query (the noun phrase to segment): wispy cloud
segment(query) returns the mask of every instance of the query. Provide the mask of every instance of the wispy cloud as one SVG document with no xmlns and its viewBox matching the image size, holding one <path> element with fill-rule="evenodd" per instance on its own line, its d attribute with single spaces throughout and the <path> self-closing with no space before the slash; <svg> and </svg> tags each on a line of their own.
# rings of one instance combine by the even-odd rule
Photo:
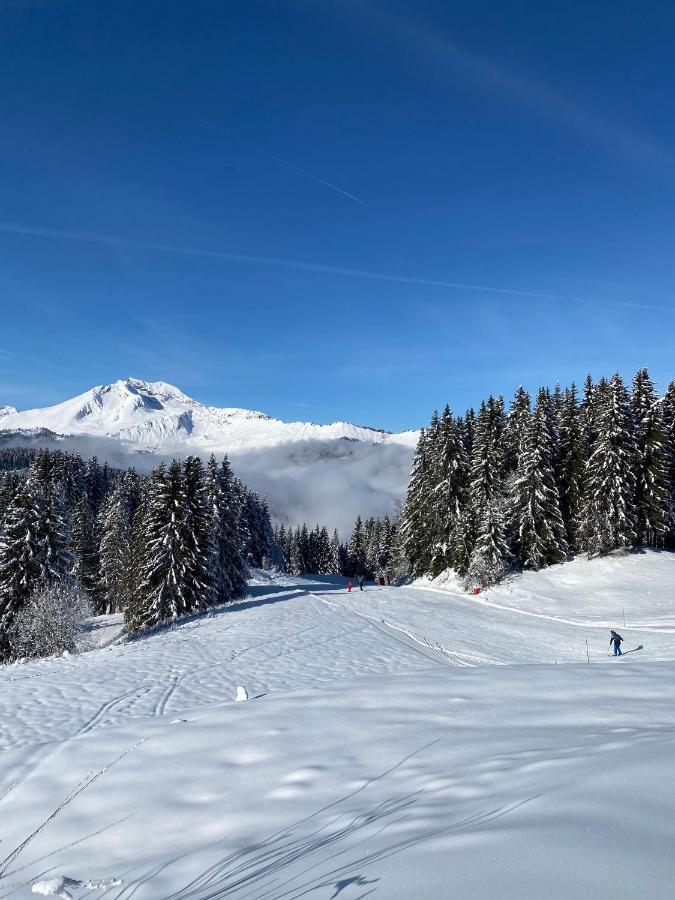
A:
<svg viewBox="0 0 675 900">
<path fill-rule="evenodd" d="M 368 0 L 361 0 L 356 4 L 345 5 L 341 8 L 350 8 L 355 15 L 365 18 L 379 30 L 386 30 L 407 46 L 415 45 L 425 61 L 478 88 L 523 106 L 552 121 L 564 130 L 575 132 L 585 140 L 601 145 L 610 154 L 624 159 L 643 168 L 655 165 L 675 170 L 675 154 L 672 148 L 645 131 L 630 127 L 586 106 L 530 75 L 522 73 L 489 57 L 468 50 L 429 25 L 412 16 L 406 16 L 389 9 L 383 9 Z"/>
<path fill-rule="evenodd" d="M 11 362 L 26 363 L 48 368 L 59 372 L 71 374 L 73 370 L 41 357 L 37 357 L 15 352 L 0 348 L 0 358 Z"/>
<path fill-rule="evenodd" d="M 304 168 L 266 149 L 259 145 L 231 132 L 216 122 L 210 121 L 204 121 L 205 124 L 222 132 L 243 146 L 248 148 L 296 172 L 359 204 L 364 205 L 365 201 L 353 194 L 341 188 L 329 181 L 316 175 Z"/>
<path fill-rule="evenodd" d="M 645 303 L 575 296 L 532 290 L 523 290 L 507 287 L 410 276 L 276 257 L 236 253 L 195 247 L 134 240 L 94 233 L 78 232 L 0 222 L 0 232 L 24 237 L 52 239 L 103 245 L 113 247 L 274 267 L 367 280 L 431 287 L 537 300 L 656 311 L 666 313 L 675 313 L 675 308 Z"/>
</svg>

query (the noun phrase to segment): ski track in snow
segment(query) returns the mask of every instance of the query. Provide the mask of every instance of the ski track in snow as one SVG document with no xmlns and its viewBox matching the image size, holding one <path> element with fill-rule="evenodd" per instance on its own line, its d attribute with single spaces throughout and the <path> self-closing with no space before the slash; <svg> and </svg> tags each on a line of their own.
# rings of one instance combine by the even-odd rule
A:
<svg viewBox="0 0 675 900">
<path fill-rule="evenodd" d="M 0 687 L 5 679 L 12 684 L 11 717 L 6 688 L 0 695 L 0 750 L 46 741 L 64 740 L 135 717 L 164 715 L 170 703 L 172 711 L 205 707 L 234 699 L 237 684 L 245 684 L 252 695 L 301 688 L 352 675 L 394 672 L 433 664 L 433 658 L 421 656 L 414 647 L 397 645 L 395 659 L 383 639 L 377 625 L 332 604 L 328 607 L 306 591 L 284 592 L 282 601 L 259 607 L 257 615 L 233 607 L 210 618 L 202 618 L 149 640 L 133 642 L 82 655 L 67 662 L 37 662 L 0 670 Z M 58 680 L 53 675 L 55 666 L 61 669 Z M 231 644 L 227 639 L 232 629 L 236 629 Z M 36 680 L 43 682 L 36 691 Z"/>
<path fill-rule="evenodd" d="M 643 643 L 646 649 L 621 662 L 606 656 L 609 637 L 598 631 L 603 595 L 585 619 L 574 610 L 565 622 L 548 573 L 545 583 L 550 610 L 534 616 L 530 594 L 504 591 L 488 603 L 432 585 L 347 592 L 338 578 L 261 577 L 247 601 L 137 641 L 112 645 L 78 656 L 0 668 L 0 828 L 3 856 L 44 819 L 87 773 L 98 771 L 130 747 L 136 748 L 79 797 L 26 849 L 0 881 L 0 896 L 29 897 L 32 881 L 120 879 L 120 884 L 73 895 L 121 900 L 273 900 L 377 898 L 447 900 L 448 895 L 479 900 L 582 896 L 613 899 L 618 879 L 624 893 L 656 900 L 672 896 L 675 723 L 675 642 L 663 625 L 673 620 L 675 586 L 668 582 L 672 557 L 653 555 L 634 565 L 663 572 L 660 590 L 640 601 L 641 629 L 621 628 L 627 649 Z M 586 569 L 589 585 L 603 564 Z M 235 703 L 238 685 L 251 700 Z M 586 639 L 594 664 L 586 664 Z"/>
</svg>

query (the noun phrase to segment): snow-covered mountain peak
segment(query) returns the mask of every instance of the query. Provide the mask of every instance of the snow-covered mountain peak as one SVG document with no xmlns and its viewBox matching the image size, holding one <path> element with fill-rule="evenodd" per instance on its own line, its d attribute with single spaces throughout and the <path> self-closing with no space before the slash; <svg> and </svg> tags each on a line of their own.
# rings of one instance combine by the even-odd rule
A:
<svg viewBox="0 0 675 900">
<path fill-rule="evenodd" d="M 16 408 L 12 406 L 0 406 L 0 418 L 7 415 L 13 414 L 17 412 Z"/>
<path fill-rule="evenodd" d="M 163 381 L 151 382 L 131 377 L 123 380 L 118 380 L 110 384 L 95 387 L 81 397 L 91 396 L 92 401 L 101 408 L 153 409 L 158 410 L 175 403 L 185 406 L 197 406 L 201 405 L 174 386 Z"/>
<path fill-rule="evenodd" d="M 31 411 L 31 415 L 43 414 L 54 420 L 50 428 L 58 424 L 66 429 L 65 433 L 92 432 L 111 435 L 152 419 L 179 415 L 200 405 L 174 386 L 161 382 L 147 382 L 133 377 L 106 385 L 99 385 L 73 399 L 45 410 Z"/>
<path fill-rule="evenodd" d="M 161 381 L 153 382 L 130 377 L 104 385 L 99 385 L 71 399 L 50 407 L 19 412 L 8 406 L 0 419 L 0 430 L 12 430 L 45 428 L 59 435 L 84 435 L 119 439 L 139 450 L 174 452 L 182 447 L 189 452 L 227 452 L 253 449 L 300 441 L 320 441 L 345 439 L 376 444 L 390 442 L 414 447 L 417 433 L 393 435 L 383 431 L 342 422 L 325 425 L 303 422 L 284 422 L 258 411 L 233 407 L 222 408 L 202 405 L 173 385 Z"/>
<path fill-rule="evenodd" d="M 116 381 L 113 386 L 120 391 L 134 393 L 143 396 L 156 398 L 160 401 L 169 401 L 173 400 L 186 404 L 201 405 L 181 391 L 178 387 L 162 381 L 150 382 L 131 377 L 124 380 Z"/>
</svg>

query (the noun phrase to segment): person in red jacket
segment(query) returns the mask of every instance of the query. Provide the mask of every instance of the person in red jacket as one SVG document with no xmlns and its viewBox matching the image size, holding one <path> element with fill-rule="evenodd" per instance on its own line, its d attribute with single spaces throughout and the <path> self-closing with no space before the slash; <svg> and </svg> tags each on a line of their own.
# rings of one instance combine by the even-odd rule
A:
<svg viewBox="0 0 675 900">
<path fill-rule="evenodd" d="M 347 587 L 348 592 L 350 592 L 351 594 L 352 588 L 352 583 L 353 582 L 349 581 Z"/>
</svg>

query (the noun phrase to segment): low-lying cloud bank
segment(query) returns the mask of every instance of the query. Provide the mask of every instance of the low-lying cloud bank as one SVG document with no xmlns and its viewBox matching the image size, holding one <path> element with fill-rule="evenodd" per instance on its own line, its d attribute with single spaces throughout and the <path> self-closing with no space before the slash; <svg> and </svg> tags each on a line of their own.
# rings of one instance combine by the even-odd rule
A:
<svg viewBox="0 0 675 900">
<path fill-rule="evenodd" d="M 291 444 L 231 455 L 233 468 L 250 487 L 267 497 L 273 518 L 293 524 L 302 522 L 326 524 L 337 528 L 343 536 L 349 533 L 357 515 L 375 516 L 393 513 L 396 501 L 404 496 L 412 457 L 412 448 L 394 444 L 367 444 L 337 440 L 332 442 Z"/>
<path fill-rule="evenodd" d="M 338 528 L 343 537 L 349 533 L 357 515 L 375 516 L 393 513 L 396 501 L 404 497 L 409 474 L 413 449 L 394 443 L 372 444 L 340 439 L 329 441 L 313 441 L 288 443 L 229 454 L 234 471 L 249 487 L 267 498 L 273 519 L 287 524 L 318 523 Z M 193 451 L 181 443 L 160 454 L 142 452 L 115 439 L 72 436 L 62 438 L 47 431 L 36 434 L 7 434 L 1 436 L 0 446 L 28 446 L 77 451 L 84 457 L 96 456 L 114 466 L 124 468 L 133 466 L 140 472 L 148 472 L 161 461 L 184 456 Z"/>
</svg>

